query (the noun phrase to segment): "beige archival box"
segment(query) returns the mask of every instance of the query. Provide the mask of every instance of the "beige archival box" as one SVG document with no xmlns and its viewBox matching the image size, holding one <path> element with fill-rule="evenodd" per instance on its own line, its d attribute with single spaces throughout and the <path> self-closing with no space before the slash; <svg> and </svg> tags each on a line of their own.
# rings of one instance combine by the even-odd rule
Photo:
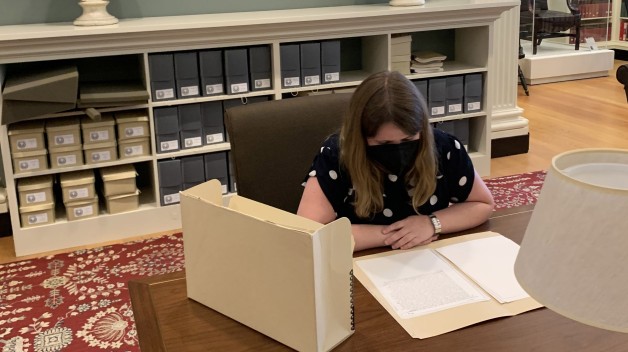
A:
<svg viewBox="0 0 628 352">
<path fill-rule="evenodd" d="M 83 138 L 83 142 L 85 145 L 90 144 L 94 144 L 112 142 L 116 141 L 115 130 L 115 122 L 112 113 L 103 113 L 100 120 L 96 121 L 84 116 L 81 120 L 81 127 Z"/>
<path fill-rule="evenodd" d="M 45 126 L 48 144 L 48 149 L 51 151 L 64 148 L 73 147 L 81 147 L 81 133 L 79 119 L 76 117 L 70 117 L 66 118 L 47 119 Z"/>
<path fill-rule="evenodd" d="M 26 228 L 36 226 L 48 224 L 55 222 L 55 206 L 54 202 L 48 202 L 46 203 L 28 206 L 21 206 L 19 209 L 22 227 Z"/>
<path fill-rule="evenodd" d="M 38 150 L 36 151 L 42 151 L 46 150 L 44 140 L 44 123 L 41 121 L 29 121 L 25 122 L 10 125 L 8 129 L 8 134 L 12 153 Z"/>
<path fill-rule="evenodd" d="M 221 187 L 219 180 L 211 180 L 182 192 L 181 207 L 188 297 L 240 322 L 298 351 L 324 351 L 332 349 L 353 334 L 352 286 L 352 240 L 350 222 L 345 218 L 324 225 L 236 195 L 230 198 L 228 206 L 223 206 Z"/>
<path fill-rule="evenodd" d="M 126 195 L 137 192 L 136 181 L 137 173 L 134 166 L 131 164 L 124 164 L 100 169 L 100 174 L 103 181 L 103 195 L 107 197 L 118 195 Z"/>
<path fill-rule="evenodd" d="M 23 73 L 9 76 L 6 81 L 4 89 L 2 93 L 4 101 L 2 115 L 2 124 L 8 124 L 33 118 L 41 115 L 69 110 L 75 108 L 78 88 L 78 71 L 76 66 L 66 66 L 42 70 L 33 70 L 28 73 Z"/>
<path fill-rule="evenodd" d="M 37 204 L 48 203 L 54 202 L 53 193 L 53 179 L 52 175 L 45 175 L 19 179 L 17 181 L 17 185 L 19 197 L 19 202 L 20 206 L 25 207 Z"/>
<path fill-rule="evenodd" d="M 142 138 L 148 138 L 150 135 L 148 114 L 146 110 L 142 110 L 119 111 L 115 113 L 115 118 L 118 134 L 118 140 L 122 141 L 122 140 Z"/>
</svg>

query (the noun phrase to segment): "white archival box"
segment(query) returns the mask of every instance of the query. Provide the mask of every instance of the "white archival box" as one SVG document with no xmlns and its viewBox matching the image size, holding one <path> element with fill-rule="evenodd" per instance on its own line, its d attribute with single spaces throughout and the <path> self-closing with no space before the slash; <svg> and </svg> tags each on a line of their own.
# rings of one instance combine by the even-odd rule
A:
<svg viewBox="0 0 628 352">
<path fill-rule="evenodd" d="M 352 281 L 352 239 L 350 222 L 345 217 L 326 225 L 235 195 L 230 198 L 228 206 L 223 206 L 220 181 L 212 180 L 181 192 L 181 208 L 188 297 L 299 351 L 324 351 L 332 349 L 353 333 Z"/>
</svg>

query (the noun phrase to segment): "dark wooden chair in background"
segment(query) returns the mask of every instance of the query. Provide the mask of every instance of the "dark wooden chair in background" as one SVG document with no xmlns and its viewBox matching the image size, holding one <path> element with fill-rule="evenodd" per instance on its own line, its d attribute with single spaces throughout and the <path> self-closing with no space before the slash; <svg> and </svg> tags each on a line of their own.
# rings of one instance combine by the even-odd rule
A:
<svg viewBox="0 0 628 352">
<path fill-rule="evenodd" d="M 565 12 L 548 9 L 547 0 L 521 0 L 520 21 L 521 28 L 528 29 L 520 31 L 520 39 L 529 40 L 533 42 L 533 55 L 536 55 L 538 47 L 543 39 L 561 37 L 570 37 L 574 38 L 575 50 L 579 50 L 580 38 L 581 16 L 577 0 L 565 0 L 568 8 L 570 12 Z"/>
<path fill-rule="evenodd" d="M 624 87 L 626 94 L 627 100 L 628 102 L 628 64 L 624 64 L 619 66 L 616 72 L 616 77 L 618 81 L 619 82 L 624 85 Z"/>
</svg>

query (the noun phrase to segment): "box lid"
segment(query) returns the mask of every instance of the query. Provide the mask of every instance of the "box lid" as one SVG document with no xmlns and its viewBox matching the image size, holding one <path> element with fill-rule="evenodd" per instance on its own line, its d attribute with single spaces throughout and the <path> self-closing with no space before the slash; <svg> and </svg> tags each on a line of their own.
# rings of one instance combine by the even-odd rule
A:
<svg viewBox="0 0 628 352">
<path fill-rule="evenodd" d="M 113 81 L 108 81 L 104 82 L 95 82 L 83 83 L 79 88 L 79 99 L 78 103 L 79 107 L 87 107 L 93 104 L 100 106 L 118 106 L 126 102 L 144 102 L 148 101 L 149 95 L 146 89 L 141 82 Z"/>
<path fill-rule="evenodd" d="M 33 121 L 28 121 L 16 123 L 10 125 L 8 131 L 8 135 L 15 135 L 31 133 L 44 133 L 44 122 L 41 120 L 35 120 Z"/>
<path fill-rule="evenodd" d="M 116 141 L 112 141 L 103 143 L 83 144 L 83 150 L 103 149 L 106 148 L 116 147 L 117 145 Z"/>
<path fill-rule="evenodd" d="M 19 211 L 21 214 L 42 211 L 50 210 L 54 208 L 54 202 L 50 202 L 48 203 L 44 203 L 32 205 L 25 206 L 21 206 L 19 207 Z"/>
<path fill-rule="evenodd" d="M 93 120 L 90 118 L 86 116 L 82 117 L 80 122 L 84 129 L 85 128 L 91 128 L 107 126 L 113 126 L 115 123 L 112 113 L 102 113 L 101 115 L 101 119 L 99 120 Z"/>
<path fill-rule="evenodd" d="M 47 155 L 47 150 L 43 149 L 39 149 L 41 150 L 26 151 L 22 152 L 16 152 L 12 153 L 13 160 L 14 159 L 25 158 L 42 156 Z"/>
<path fill-rule="evenodd" d="M 59 147 L 52 148 L 50 150 L 50 154 L 71 153 L 69 152 L 81 151 L 82 149 L 81 145 L 77 145 L 73 146 Z"/>
<path fill-rule="evenodd" d="M 124 145 L 137 144 L 141 143 L 148 142 L 150 141 L 150 137 L 140 137 L 138 138 L 127 139 L 121 140 L 119 141 L 119 145 Z"/>
<path fill-rule="evenodd" d="M 60 176 L 60 183 L 63 188 L 86 184 L 94 183 L 95 178 L 93 170 L 85 170 L 81 171 L 67 173 L 62 173 Z"/>
<path fill-rule="evenodd" d="M 73 201 L 65 203 L 66 207 L 78 207 L 98 203 L 98 197 L 96 196 L 93 198 L 83 199 L 75 201 Z"/>
<path fill-rule="evenodd" d="M 146 110 L 130 110 L 128 111 L 121 111 L 115 113 L 115 119 L 116 123 L 121 124 L 133 122 L 144 122 L 148 121 L 148 114 Z"/>
<path fill-rule="evenodd" d="M 22 192 L 27 191 L 38 190 L 46 188 L 51 188 L 53 184 L 53 179 L 52 175 L 45 175 L 43 176 L 39 176 L 26 178 L 17 180 L 18 191 Z"/>
<path fill-rule="evenodd" d="M 3 98 L 6 100 L 14 100 L 44 102 L 74 103 L 77 98 L 78 82 L 79 74 L 76 66 L 72 65 L 70 66 L 60 67 L 43 70 L 30 70 L 29 72 L 11 76 L 8 77 L 3 92 Z"/>
<path fill-rule="evenodd" d="M 124 165 L 119 165 L 100 169 L 100 174 L 104 182 L 131 178 L 135 178 L 138 175 L 133 165 L 131 164 L 126 164 Z"/>
<path fill-rule="evenodd" d="M 126 198 L 130 197 L 137 196 L 141 193 L 137 188 L 136 191 L 132 193 L 118 195 L 106 196 L 106 200 L 108 201 Z"/>
<path fill-rule="evenodd" d="M 80 130 L 80 125 L 78 117 L 68 117 L 66 118 L 62 118 L 48 119 L 45 124 L 45 128 L 47 132 L 52 132 L 70 130 Z"/>
</svg>

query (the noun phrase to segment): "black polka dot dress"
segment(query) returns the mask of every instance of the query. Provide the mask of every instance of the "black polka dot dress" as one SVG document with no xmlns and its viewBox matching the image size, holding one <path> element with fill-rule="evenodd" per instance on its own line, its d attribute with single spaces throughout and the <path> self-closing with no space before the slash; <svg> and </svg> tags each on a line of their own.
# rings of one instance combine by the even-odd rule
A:
<svg viewBox="0 0 628 352">
<path fill-rule="evenodd" d="M 340 168 L 339 159 L 339 136 L 335 134 L 327 139 L 316 156 L 306 179 L 310 177 L 316 177 L 322 190 L 333 207 L 337 217 L 346 217 L 354 224 L 375 224 L 386 225 L 416 214 L 411 203 L 412 186 L 405 184 L 403 178 L 397 175 L 390 174 L 383 177 L 384 187 L 384 208 L 382 212 L 376 214 L 371 218 L 360 218 L 356 215 L 353 205 L 355 195 L 349 175 L 345 170 Z M 421 214 L 426 215 L 447 207 L 452 203 L 462 202 L 466 200 L 471 190 L 474 180 L 474 169 L 471 161 L 462 143 L 453 136 L 439 130 L 434 129 L 434 137 L 439 159 L 439 171 L 437 177 L 437 186 L 434 194 L 417 210 Z"/>
</svg>

